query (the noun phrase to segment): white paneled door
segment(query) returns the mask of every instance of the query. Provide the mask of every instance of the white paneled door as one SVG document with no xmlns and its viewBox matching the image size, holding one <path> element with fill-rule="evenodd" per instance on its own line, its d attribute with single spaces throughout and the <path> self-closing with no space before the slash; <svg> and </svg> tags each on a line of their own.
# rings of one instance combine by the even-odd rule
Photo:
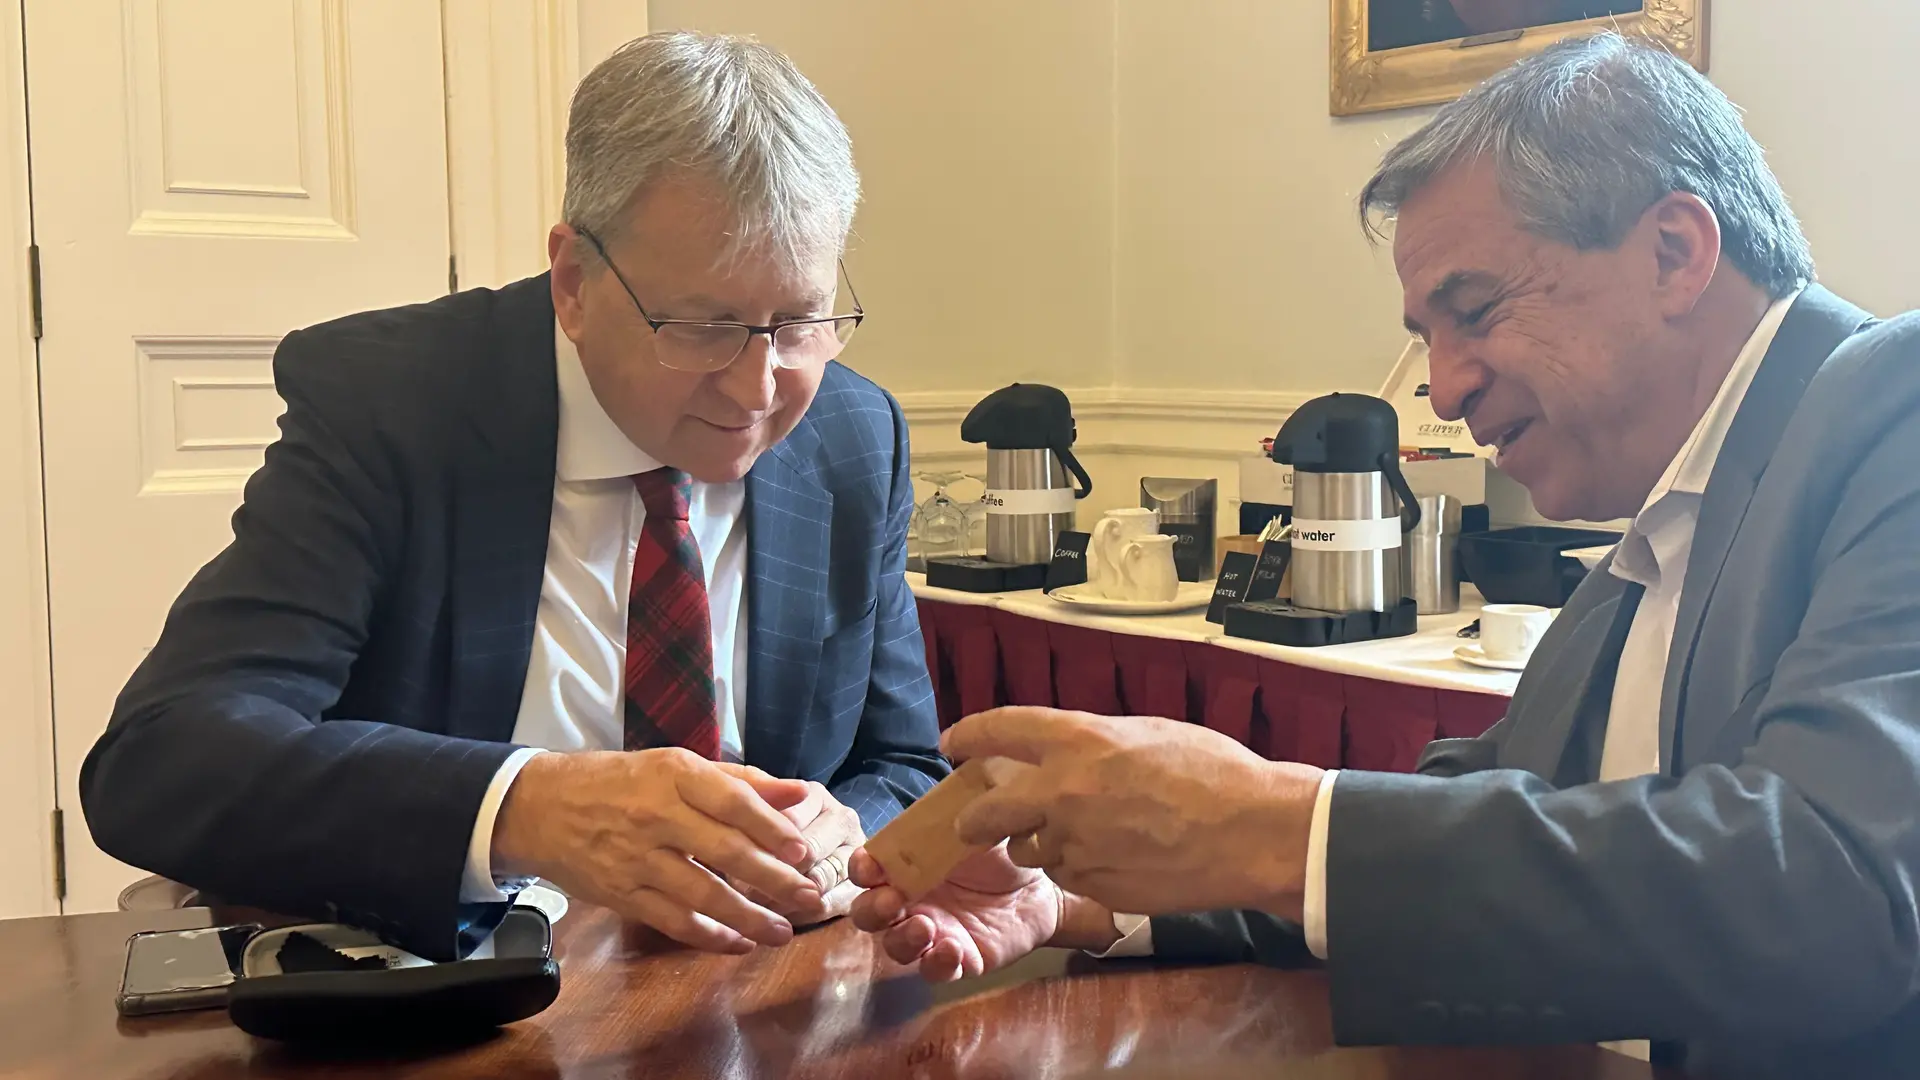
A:
<svg viewBox="0 0 1920 1080">
<path fill-rule="evenodd" d="M 41 261 L 44 318 L 40 357 L 57 774 L 66 823 L 69 912 L 108 908 L 137 873 L 92 846 L 79 811 L 77 774 L 123 683 L 157 636 L 168 605 L 193 572 L 227 542 L 243 483 L 274 436 L 280 410 L 268 363 L 277 339 L 288 330 L 356 310 L 424 300 L 447 292 L 449 252 L 440 4 L 424 0 L 25 0 L 34 226 Z"/>
</svg>

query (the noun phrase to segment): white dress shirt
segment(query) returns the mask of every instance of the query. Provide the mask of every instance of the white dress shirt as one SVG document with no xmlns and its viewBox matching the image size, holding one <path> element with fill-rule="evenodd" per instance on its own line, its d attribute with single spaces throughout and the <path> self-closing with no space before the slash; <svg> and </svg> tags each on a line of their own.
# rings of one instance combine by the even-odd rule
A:
<svg viewBox="0 0 1920 1080">
<path fill-rule="evenodd" d="M 1610 705 L 1599 776 L 1601 782 L 1631 778 L 1659 771 L 1659 715 L 1668 655 L 1701 499 L 1722 445 L 1748 389 L 1785 316 L 1799 295 L 1799 290 L 1771 305 L 1742 349 L 1713 400 L 1620 540 L 1610 572 L 1645 587 L 1622 650 Z M 1331 796 L 1338 770 L 1329 770 L 1323 775 L 1310 821 L 1302 927 L 1309 950 L 1323 961 L 1329 955 L 1326 928 L 1326 853 L 1329 840 Z M 1134 956 L 1151 954 L 1151 928 L 1145 917 L 1116 915 L 1116 926 L 1124 937 L 1103 956 Z"/>
<path fill-rule="evenodd" d="M 555 326 L 559 412 L 556 475 L 545 566 L 527 674 L 512 741 L 523 746 L 502 764 L 483 798 L 470 839 L 461 899 L 468 902 L 503 901 L 515 883 L 496 880 L 489 865 L 494 823 L 505 794 L 524 763 L 541 752 L 620 749 L 624 741 L 623 680 L 631 574 L 646 511 L 631 477 L 661 465 L 630 442 L 603 409 L 589 384 L 573 343 Z M 747 645 L 745 633 L 747 541 L 744 481 L 715 484 L 694 481 L 690 488 L 689 523 L 698 546 L 709 595 L 716 700 L 723 756 L 736 761 L 742 759 L 741 719 L 746 703 Z"/>
</svg>

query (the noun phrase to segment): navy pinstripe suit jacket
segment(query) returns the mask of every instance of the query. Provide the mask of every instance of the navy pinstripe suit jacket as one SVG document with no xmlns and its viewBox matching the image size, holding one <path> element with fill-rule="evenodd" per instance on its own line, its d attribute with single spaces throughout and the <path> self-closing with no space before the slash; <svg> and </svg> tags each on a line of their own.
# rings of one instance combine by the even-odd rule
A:
<svg viewBox="0 0 1920 1080">
<path fill-rule="evenodd" d="M 174 605 L 159 642 L 126 687 L 80 778 L 85 813 L 96 842 L 113 856 L 236 902 L 360 923 L 429 958 L 459 956 L 505 909 L 458 903 L 468 839 L 485 787 L 511 748 L 546 557 L 558 424 L 551 296 L 545 275 L 495 290 L 473 290 L 423 305 L 358 314 L 288 335 L 273 360 L 277 386 L 287 404 L 279 439 L 248 484 L 231 545 L 199 572 Z M 835 362 L 801 424 L 753 466 L 746 485 L 749 538 L 748 698 L 742 733 L 749 762 L 778 775 L 822 781 L 874 831 L 945 774 L 915 604 L 904 583 L 905 531 L 912 504 L 906 427 L 896 401 L 871 382 Z"/>
</svg>

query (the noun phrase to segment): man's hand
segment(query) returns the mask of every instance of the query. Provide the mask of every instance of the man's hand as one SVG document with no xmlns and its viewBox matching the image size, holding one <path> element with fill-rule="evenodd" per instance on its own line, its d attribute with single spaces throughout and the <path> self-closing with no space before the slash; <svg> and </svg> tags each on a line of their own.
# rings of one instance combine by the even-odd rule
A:
<svg viewBox="0 0 1920 1080">
<path fill-rule="evenodd" d="M 1111 913 L 1065 893 L 1041 872 L 1014 865 L 1004 844 L 966 859 L 939 887 L 916 902 L 908 902 L 899 890 L 887 884 L 883 867 L 863 849 L 852 860 L 852 880 L 869 890 L 853 901 L 852 916 L 857 928 L 880 935 L 884 950 L 899 964 L 918 964 L 922 977 L 936 983 L 993 971 L 1024 956 L 1044 944 L 1104 950 L 1117 938 Z"/>
<path fill-rule="evenodd" d="M 966 807 L 955 821 L 961 840 L 981 845 L 1035 833 L 1034 843 L 1015 846 L 1014 858 L 1023 865 L 1042 867 L 1062 887 L 1115 910 L 1149 915 L 1220 908 L 1254 908 L 1296 921 L 1301 918 L 1307 839 L 1322 770 L 1304 765 L 1266 761 L 1231 739 L 1199 725 L 1147 717 L 1116 718 L 1039 708 L 1007 707 L 965 718 L 945 733 L 942 749 L 955 760 L 998 755 L 1031 764 Z"/>
<path fill-rule="evenodd" d="M 866 840 L 858 814 L 840 802 L 819 782 L 806 782 L 807 794 L 801 802 L 780 811 L 799 830 L 810 851 L 803 869 L 819 891 L 809 902 L 798 903 L 767 897 L 747 887 L 740 890 L 754 901 L 790 919 L 796 927 L 812 925 L 845 915 L 861 889 L 848 881 L 849 867 L 853 854 Z"/>
<path fill-rule="evenodd" d="M 786 917 L 746 898 L 729 881 L 797 910 L 820 904 L 820 889 L 797 868 L 812 865 L 812 852 L 800 829 L 782 811 L 803 803 L 811 793 L 806 782 L 777 779 L 755 768 L 708 761 L 679 748 L 642 751 L 544 754 L 529 760 L 510 788 L 495 824 L 492 853 L 495 874 L 546 877 L 573 896 L 610 908 L 626 919 L 644 923 L 689 946 L 710 951 L 747 952 L 756 944 L 781 945 L 792 939 L 793 927 Z"/>
</svg>

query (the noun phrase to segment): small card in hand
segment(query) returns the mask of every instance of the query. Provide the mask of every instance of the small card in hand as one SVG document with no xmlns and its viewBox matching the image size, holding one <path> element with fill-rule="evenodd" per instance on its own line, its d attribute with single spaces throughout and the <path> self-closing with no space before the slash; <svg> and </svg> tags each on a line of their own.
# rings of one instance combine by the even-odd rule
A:
<svg viewBox="0 0 1920 1080">
<path fill-rule="evenodd" d="M 963 843 L 955 832 L 955 822 L 962 809 L 1006 779 L 1015 770 L 1029 767 L 1006 758 L 970 759 L 904 811 L 866 843 L 866 850 L 882 865 L 889 882 L 911 900 L 919 899 L 941 884 L 959 863 L 992 845 L 976 846 Z"/>
</svg>

